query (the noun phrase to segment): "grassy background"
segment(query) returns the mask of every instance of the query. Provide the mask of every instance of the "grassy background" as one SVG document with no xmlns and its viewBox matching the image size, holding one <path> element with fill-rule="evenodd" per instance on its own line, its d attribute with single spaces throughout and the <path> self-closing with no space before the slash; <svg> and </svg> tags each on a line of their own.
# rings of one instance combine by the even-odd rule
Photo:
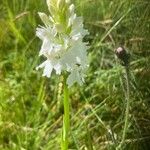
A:
<svg viewBox="0 0 150 150">
<path fill-rule="evenodd" d="M 72 106 L 71 123 L 72 132 L 70 136 L 70 149 L 81 150 L 113 150 L 120 141 L 122 136 L 122 132 L 124 125 L 125 98 L 124 97 L 124 69 L 119 63 L 114 55 L 114 51 L 118 46 L 122 45 L 127 49 L 130 54 L 131 66 L 131 77 L 130 88 L 131 98 L 129 122 L 126 140 L 122 149 L 129 150 L 150 150 L 150 97 L 150 69 L 149 65 L 150 61 L 150 4 L 149 0 L 74 0 L 76 7 L 77 14 L 84 16 L 85 24 L 91 34 L 85 40 L 90 42 L 91 47 L 88 51 L 89 55 L 90 65 L 84 86 L 80 87 L 76 84 L 71 90 L 70 97 Z M 35 70 L 35 68 L 42 60 L 37 56 L 40 49 L 41 41 L 35 35 L 36 26 L 41 23 L 37 13 L 39 11 L 48 13 L 47 7 L 45 1 L 39 0 L 0 0 L 0 150 L 59 150 L 62 122 L 63 107 L 62 106 L 62 78 L 53 74 L 51 79 L 41 77 L 41 72 Z"/>
</svg>

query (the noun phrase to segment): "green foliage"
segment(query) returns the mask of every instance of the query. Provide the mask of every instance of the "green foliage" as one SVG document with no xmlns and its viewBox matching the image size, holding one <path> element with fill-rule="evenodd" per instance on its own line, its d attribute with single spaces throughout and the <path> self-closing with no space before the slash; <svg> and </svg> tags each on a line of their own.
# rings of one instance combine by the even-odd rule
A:
<svg viewBox="0 0 150 150">
<path fill-rule="evenodd" d="M 150 82 L 149 77 L 150 71 L 149 67 L 150 59 L 150 7 L 149 0 L 143 0 L 141 1 L 135 0 L 74 0 L 76 7 L 77 14 L 83 16 L 85 21 L 85 25 L 89 30 L 91 34 L 84 39 L 91 45 L 89 52 L 90 65 L 83 88 L 75 85 L 71 90 L 70 98 L 72 105 L 72 110 L 71 128 L 72 132 L 70 136 L 70 149 L 85 150 L 83 149 L 93 150 L 106 149 L 111 150 L 115 148 L 121 140 L 122 136 L 122 131 L 124 127 L 124 117 L 126 104 L 124 95 L 125 89 L 124 67 L 120 65 L 114 54 L 114 50 L 119 46 L 124 46 L 130 54 L 130 67 L 131 75 L 130 90 L 131 98 L 129 122 L 126 139 L 122 149 L 129 150 L 148 150 L 150 146 L 149 142 L 150 136 Z M 41 22 L 38 16 L 37 12 L 47 12 L 46 2 L 39 0 L 0 0 L 0 149 L 5 150 L 59 150 L 60 148 L 63 106 L 62 108 L 62 79 L 53 75 L 51 79 L 41 77 L 41 72 L 34 70 L 40 61 L 38 55 L 41 43 L 39 39 L 35 37 L 35 29 Z"/>
</svg>

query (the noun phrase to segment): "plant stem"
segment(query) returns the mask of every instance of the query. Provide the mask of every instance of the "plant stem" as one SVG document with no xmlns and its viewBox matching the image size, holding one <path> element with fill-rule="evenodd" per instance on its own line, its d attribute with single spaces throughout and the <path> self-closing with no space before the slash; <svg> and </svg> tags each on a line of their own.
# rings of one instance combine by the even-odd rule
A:
<svg viewBox="0 0 150 150">
<path fill-rule="evenodd" d="M 70 112 L 69 97 L 69 92 L 68 88 L 66 84 L 66 76 L 64 76 L 64 99 L 63 103 L 64 107 L 63 124 L 62 137 L 61 142 L 62 146 L 62 150 L 68 150 L 68 139 L 70 128 Z"/>
<path fill-rule="evenodd" d="M 130 80 L 129 75 L 130 77 L 129 72 L 129 66 L 127 65 L 125 66 L 126 80 L 126 92 L 125 93 L 126 103 L 125 118 L 124 129 L 123 130 L 122 139 L 120 143 L 116 149 L 118 150 L 121 149 L 122 146 L 125 141 L 127 129 L 128 129 L 129 116 L 129 112 L 130 100 L 130 85 L 129 84 Z"/>
</svg>

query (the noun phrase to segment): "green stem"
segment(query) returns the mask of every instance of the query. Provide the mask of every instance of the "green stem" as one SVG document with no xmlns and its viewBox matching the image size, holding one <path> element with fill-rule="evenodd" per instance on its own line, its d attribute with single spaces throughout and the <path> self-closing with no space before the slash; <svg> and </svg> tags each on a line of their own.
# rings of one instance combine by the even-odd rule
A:
<svg viewBox="0 0 150 150">
<path fill-rule="evenodd" d="M 69 92 L 68 88 L 66 84 L 66 78 L 64 75 L 64 102 L 63 100 L 64 108 L 63 123 L 62 140 L 61 138 L 62 142 L 61 140 L 62 144 L 61 142 L 62 146 L 62 150 L 68 150 L 68 140 L 70 128 L 70 112 L 69 97 Z"/>
<path fill-rule="evenodd" d="M 125 92 L 126 103 L 125 118 L 124 129 L 123 130 L 122 139 L 120 143 L 116 149 L 118 150 L 121 149 L 123 144 L 124 144 L 125 140 L 128 127 L 129 117 L 129 113 L 130 99 L 130 85 L 129 84 L 130 80 L 129 75 L 130 77 L 129 72 L 129 66 L 127 66 L 129 65 L 125 66 L 126 78 L 126 94 Z"/>
</svg>

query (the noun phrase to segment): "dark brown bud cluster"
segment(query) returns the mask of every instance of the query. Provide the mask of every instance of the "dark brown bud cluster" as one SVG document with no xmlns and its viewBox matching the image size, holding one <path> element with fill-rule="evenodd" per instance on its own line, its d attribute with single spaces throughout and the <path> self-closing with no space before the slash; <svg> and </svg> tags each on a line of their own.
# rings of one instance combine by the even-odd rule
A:
<svg viewBox="0 0 150 150">
<path fill-rule="evenodd" d="M 129 63 L 129 55 L 123 47 L 118 47 L 115 51 L 116 54 L 118 58 L 122 61 L 122 65 L 127 66 Z"/>
</svg>

